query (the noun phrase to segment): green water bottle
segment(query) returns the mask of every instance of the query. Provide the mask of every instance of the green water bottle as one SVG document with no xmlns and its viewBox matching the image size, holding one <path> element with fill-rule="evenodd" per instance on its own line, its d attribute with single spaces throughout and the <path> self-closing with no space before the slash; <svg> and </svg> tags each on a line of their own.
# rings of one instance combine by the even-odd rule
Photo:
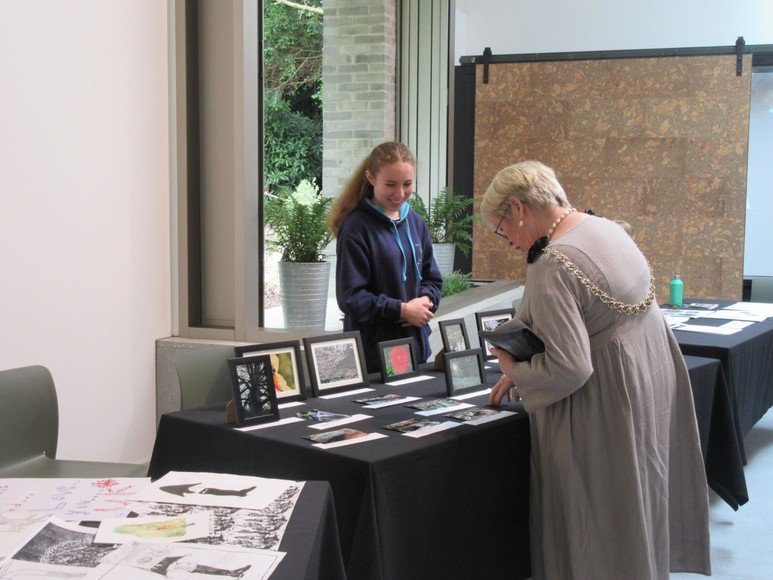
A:
<svg viewBox="0 0 773 580">
<path fill-rule="evenodd" d="M 683 303 L 683 283 L 679 274 L 673 276 L 673 278 L 670 283 L 670 288 L 669 299 L 671 306 L 676 307 L 682 307 Z"/>
</svg>

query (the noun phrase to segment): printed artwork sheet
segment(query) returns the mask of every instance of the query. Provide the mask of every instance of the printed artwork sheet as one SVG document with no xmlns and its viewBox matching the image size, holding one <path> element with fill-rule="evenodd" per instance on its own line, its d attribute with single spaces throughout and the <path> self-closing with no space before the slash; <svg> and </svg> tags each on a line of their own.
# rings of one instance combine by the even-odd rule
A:
<svg viewBox="0 0 773 580">
<path fill-rule="evenodd" d="M 29 533 L 42 525 L 52 516 L 71 521 L 97 521 L 110 517 L 123 517 L 129 514 L 128 505 L 133 501 L 136 493 L 151 483 L 149 478 L 112 478 L 90 479 L 54 478 L 49 479 L 29 478 L 0 478 L 0 558 L 6 556 L 28 537 Z"/>
</svg>

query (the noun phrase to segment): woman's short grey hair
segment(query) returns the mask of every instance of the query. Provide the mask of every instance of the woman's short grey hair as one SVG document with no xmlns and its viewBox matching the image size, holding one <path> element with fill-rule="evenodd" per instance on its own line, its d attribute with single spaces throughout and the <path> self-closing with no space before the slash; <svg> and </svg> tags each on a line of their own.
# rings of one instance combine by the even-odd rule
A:
<svg viewBox="0 0 773 580">
<path fill-rule="evenodd" d="M 509 209 L 509 198 L 514 197 L 532 207 L 539 208 L 554 204 L 564 207 L 571 207 L 563 189 L 556 177 L 554 170 L 538 161 L 528 160 L 508 166 L 501 170 L 494 178 L 484 195 L 480 208 L 483 215 L 487 214 L 508 215 Z"/>
</svg>

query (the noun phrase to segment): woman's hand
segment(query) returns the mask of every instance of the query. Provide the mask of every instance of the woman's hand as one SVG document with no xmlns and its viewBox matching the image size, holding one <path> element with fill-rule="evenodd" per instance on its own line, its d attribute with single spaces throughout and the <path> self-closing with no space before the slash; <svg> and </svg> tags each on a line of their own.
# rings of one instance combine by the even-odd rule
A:
<svg viewBox="0 0 773 580">
<path fill-rule="evenodd" d="M 493 406 L 497 406 L 501 404 L 502 399 L 506 397 L 507 402 L 514 401 L 519 401 L 520 397 L 517 390 L 514 385 L 513 381 L 507 375 L 502 375 L 495 385 L 492 388 L 489 397 L 489 404 Z"/>
<path fill-rule="evenodd" d="M 504 350 L 491 347 L 490 352 L 497 357 L 503 375 L 492 388 L 489 397 L 489 405 L 498 406 L 502 400 L 506 395 L 508 401 L 519 401 L 520 397 L 512 379 L 510 377 L 515 361 L 511 355 Z"/>
<path fill-rule="evenodd" d="M 420 296 L 402 305 L 401 310 L 402 318 L 404 322 L 403 326 L 413 325 L 411 326 L 422 327 L 429 323 L 434 316 L 432 311 L 433 303 L 427 296 Z"/>
</svg>

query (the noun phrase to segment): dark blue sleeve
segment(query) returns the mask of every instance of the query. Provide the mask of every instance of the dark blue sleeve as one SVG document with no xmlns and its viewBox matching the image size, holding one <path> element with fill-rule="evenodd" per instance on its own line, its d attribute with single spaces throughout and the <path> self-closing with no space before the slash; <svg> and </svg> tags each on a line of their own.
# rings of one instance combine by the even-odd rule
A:
<svg viewBox="0 0 773 580">
<path fill-rule="evenodd" d="M 372 277 L 371 266 L 380 267 L 373 264 L 369 249 L 363 239 L 345 231 L 340 233 L 337 242 L 336 288 L 337 303 L 341 311 L 359 323 L 394 322 L 400 319 L 401 300 L 397 298 L 391 298 L 382 293 L 376 294 L 370 291 L 368 287 Z"/>
</svg>

